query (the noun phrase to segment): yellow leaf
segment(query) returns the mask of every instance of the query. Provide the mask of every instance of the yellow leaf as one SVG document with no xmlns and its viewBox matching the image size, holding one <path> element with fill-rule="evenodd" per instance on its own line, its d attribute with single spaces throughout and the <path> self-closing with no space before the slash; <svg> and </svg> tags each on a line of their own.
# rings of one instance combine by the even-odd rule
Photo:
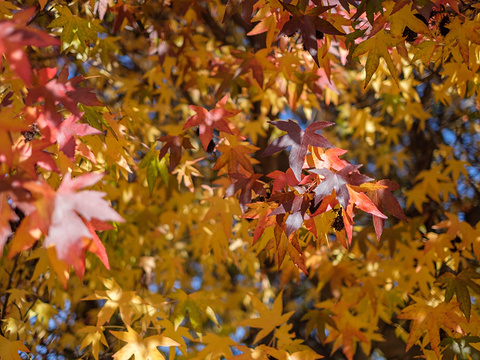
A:
<svg viewBox="0 0 480 360">
<path fill-rule="evenodd" d="M 367 62 L 365 66 L 366 72 L 364 89 L 368 84 L 379 65 L 379 61 L 380 57 L 383 57 L 393 78 L 398 86 L 398 79 L 396 75 L 396 71 L 388 48 L 396 46 L 404 39 L 402 38 L 395 38 L 383 28 L 376 35 L 365 41 L 359 44 L 352 54 L 352 59 L 368 52 Z"/>
<path fill-rule="evenodd" d="M 250 295 L 254 307 L 258 312 L 261 317 L 245 320 L 243 320 L 239 325 L 252 327 L 261 329 L 255 338 L 254 343 L 256 343 L 265 337 L 276 328 L 286 322 L 295 311 L 291 311 L 282 315 L 283 309 L 282 293 L 281 291 L 275 300 L 271 310 L 256 297 L 252 295 Z"/>
<path fill-rule="evenodd" d="M 0 350 L 1 348 L 0 356 L 0 360 L 20 360 L 22 359 L 19 354 L 18 351 L 25 352 L 30 352 L 28 348 L 26 348 L 22 341 L 11 341 L 0 335 Z"/>
<path fill-rule="evenodd" d="M 448 303 L 441 303 L 436 306 L 429 306 L 423 299 L 411 296 L 417 302 L 402 310 L 398 318 L 403 319 L 408 319 L 413 320 L 412 323 L 406 349 L 407 351 L 426 333 L 428 337 L 431 347 L 440 358 L 440 329 L 446 330 L 447 334 L 464 333 L 461 324 L 466 322 L 460 314 L 457 303 L 452 302 Z"/>
<path fill-rule="evenodd" d="M 103 327 L 98 328 L 93 326 L 87 326 L 77 331 L 84 333 L 87 333 L 81 344 L 80 349 L 83 349 L 90 345 L 92 346 L 92 353 L 95 359 L 96 360 L 99 358 L 100 344 L 101 343 L 107 347 L 108 345 L 105 337 L 103 333 L 104 329 Z"/>
<path fill-rule="evenodd" d="M 160 346 L 164 347 L 179 346 L 181 345 L 170 338 L 160 335 L 155 335 L 144 339 L 127 324 L 127 332 L 114 331 L 110 331 L 112 335 L 123 341 L 128 343 L 113 355 L 114 360 L 128 360 L 134 355 L 136 359 L 149 360 L 165 360 L 165 357 L 156 349 Z"/>
</svg>

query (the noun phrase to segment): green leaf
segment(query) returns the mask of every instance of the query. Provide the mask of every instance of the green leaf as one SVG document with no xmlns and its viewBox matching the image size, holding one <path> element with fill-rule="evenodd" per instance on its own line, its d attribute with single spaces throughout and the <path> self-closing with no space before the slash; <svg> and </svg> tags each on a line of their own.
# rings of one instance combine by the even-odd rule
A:
<svg viewBox="0 0 480 360">
<path fill-rule="evenodd" d="M 469 293 L 468 287 L 478 294 L 480 294 L 480 285 L 472 281 L 472 279 L 480 279 L 480 274 L 468 269 L 463 271 L 457 276 L 451 273 L 444 273 L 436 282 L 446 286 L 445 298 L 445 302 L 450 302 L 454 294 L 455 294 L 460 305 L 460 309 L 468 321 L 470 320 L 471 304 L 470 291 Z"/>
<path fill-rule="evenodd" d="M 156 182 L 156 180 L 158 176 L 158 168 L 156 164 L 156 159 L 153 160 L 153 161 L 148 164 L 146 176 L 147 176 L 147 182 L 150 193 L 151 194 L 153 194 L 153 192 Z"/>
<path fill-rule="evenodd" d="M 157 168 L 160 175 L 164 183 L 168 186 L 169 182 L 169 165 L 168 167 L 169 162 L 170 154 L 166 154 L 159 162 L 158 157 L 158 156 L 154 159 L 156 159 Z"/>
</svg>

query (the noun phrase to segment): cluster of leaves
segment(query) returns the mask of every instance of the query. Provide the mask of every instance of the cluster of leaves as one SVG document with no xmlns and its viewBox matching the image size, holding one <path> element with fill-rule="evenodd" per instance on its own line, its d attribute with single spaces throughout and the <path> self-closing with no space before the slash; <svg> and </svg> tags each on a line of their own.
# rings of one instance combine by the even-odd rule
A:
<svg viewBox="0 0 480 360">
<path fill-rule="evenodd" d="M 478 169 L 479 149 L 478 59 L 480 51 L 480 15 L 475 1 L 434 0 L 371 1 L 271 0 L 148 0 L 94 0 L 88 2 L 0 1 L 0 216 L 0 317 L 0 359 L 40 358 L 191 359 L 277 359 L 362 358 L 375 355 L 390 358 L 479 358 L 480 329 L 479 286 L 480 257 Z M 72 266 L 77 276 L 69 277 Z"/>
</svg>

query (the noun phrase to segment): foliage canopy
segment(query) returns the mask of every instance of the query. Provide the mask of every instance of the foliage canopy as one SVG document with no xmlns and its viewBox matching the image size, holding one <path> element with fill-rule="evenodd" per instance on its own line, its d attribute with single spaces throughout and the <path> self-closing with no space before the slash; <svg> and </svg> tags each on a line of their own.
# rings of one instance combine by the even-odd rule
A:
<svg viewBox="0 0 480 360">
<path fill-rule="evenodd" d="M 480 51 L 480 5 L 475 1 L 433 0 L 290 0 L 119 0 L 61 1 L 0 1 L 0 281 L 0 359 L 9 359 L 233 359 L 414 359 L 480 359 L 480 162 L 479 79 Z"/>
</svg>

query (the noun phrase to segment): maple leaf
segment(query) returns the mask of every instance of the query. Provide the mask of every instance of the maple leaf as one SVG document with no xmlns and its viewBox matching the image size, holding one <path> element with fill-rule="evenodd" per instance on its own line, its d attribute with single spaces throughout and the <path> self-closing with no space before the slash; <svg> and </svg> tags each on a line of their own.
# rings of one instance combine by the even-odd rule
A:
<svg viewBox="0 0 480 360">
<path fill-rule="evenodd" d="M 194 105 L 189 106 L 196 114 L 188 118 L 183 128 L 183 129 L 198 126 L 199 136 L 202 144 L 205 151 L 207 151 L 209 144 L 213 137 L 213 129 L 215 128 L 229 134 L 234 134 L 225 118 L 233 116 L 239 112 L 231 112 L 224 109 L 225 103 L 226 105 L 227 95 L 221 100 L 219 102 L 216 108 L 209 111 L 202 107 Z"/>
<path fill-rule="evenodd" d="M 396 218 L 405 222 L 409 222 L 406 217 L 398 202 L 398 201 L 392 193 L 394 191 L 400 188 L 399 185 L 387 179 L 377 181 L 377 185 L 385 186 L 385 188 L 374 190 L 376 191 L 368 191 L 367 194 L 373 202 L 379 211 L 383 212 L 385 210 Z M 385 221 L 383 218 L 373 215 L 373 222 L 377 239 L 379 241 L 382 233 Z"/>
<path fill-rule="evenodd" d="M 185 163 L 178 166 L 173 172 L 173 174 L 176 174 L 179 188 L 183 180 L 184 185 L 192 192 L 194 192 L 194 185 L 192 177 L 204 177 L 198 170 L 195 166 L 195 164 L 204 159 L 202 158 L 191 161 L 185 161 Z"/>
<path fill-rule="evenodd" d="M 253 11 L 253 5 L 259 0 L 229 0 L 225 7 L 225 12 L 222 21 L 224 23 L 233 16 L 241 9 L 241 16 L 244 21 L 248 24 L 250 24 Z"/>
<path fill-rule="evenodd" d="M 242 216 L 249 219 L 259 219 L 255 227 L 253 239 L 253 244 L 255 244 L 260 238 L 264 232 L 266 228 L 275 225 L 275 218 L 270 216 L 272 211 L 271 206 L 267 203 L 262 202 L 254 203 L 248 205 L 250 210 Z"/>
<path fill-rule="evenodd" d="M 245 141 L 239 141 L 238 136 L 227 136 L 217 147 L 217 151 L 222 153 L 215 164 L 212 170 L 218 170 L 228 165 L 228 173 L 238 173 L 242 171 L 241 168 L 250 173 L 254 173 L 252 165 L 253 159 L 246 155 L 253 153 L 259 149 L 258 147 L 251 145 Z"/>
<path fill-rule="evenodd" d="M 73 14 L 67 6 L 58 5 L 55 7 L 58 12 L 58 16 L 47 26 L 50 28 L 63 28 L 60 37 L 63 44 L 63 48 L 73 46 L 78 47 L 82 52 L 89 46 L 97 40 L 97 34 L 106 32 L 105 28 L 101 24 L 100 20 L 96 19 L 86 19 Z M 77 37 L 78 42 L 74 41 Z"/>
<path fill-rule="evenodd" d="M 352 186 L 346 185 L 350 199 L 347 207 L 343 213 L 344 225 L 350 244 L 352 239 L 353 221 L 354 214 L 353 211 L 353 206 L 356 205 L 357 207 L 365 212 L 372 214 L 374 217 L 385 220 L 388 217 L 381 212 L 380 212 L 373 202 L 369 199 L 365 193 L 356 190 L 361 187 Z"/>
<path fill-rule="evenodd" d="M 19 353 L 20 352 L 26 353 L 30 352 L 28 348 L 24 345 L 22 341 L 11 341 L 1 335 L 0 336 L 0 349 L 2 349 L 2 353 L 0 357 L 3 360 L 21 360 L 22 358 Z"/>
<path fill-rule="evenodd" d="M 36 225 L 45 235 L 44 245 L 46 249 L 54 244 L 56 253 L 58 259 L 74 267 L 77 276 L 82 277 L 84 270 L 84 251 L 90 247 L 90 242 L 94 241 L 96 246 L 90 249 L 96 249 L 96 253 L 108 268 L 108 261 L 103 255 L 105 250 L 101 242 L 97 242 L 87 224 L 96 219 L 103 221 L 112 221 L 121 222 L 125 220 L 102 199 L 105 194 L 101 192 L 89 190 L 83 191 L 77 191 L 82 188 L 93 185 L 102 178 L 104 174 L 89 173 L 73 179 L 68 172 L 64 177 L 60 186 L 56 192 L 43 182 L 26 182 L 23 187 L 40 196 L 38 210 L 28 216 L 35 220 Z M 9 258 L 24 248 L 20 243 L 10 249 Z M 13 241 L 22 241 L 16 237 Z M 28 244 L 28 248 L 34 244 Z"/>
<path fill-rule="evenodd" d="M 65 120 L 61 122 L 60 126 L 56 130 L 56 138 L 60 149 L 63 153 L 73 161 L 76 147 L 76 141 L 74 136 L 83 136 L 88 135 L 103 134 L 103 132 L 98 130 L 87 124 L 77 123 L 81 118 L 71 113 Z M 39 124 L 41 123 L 39 120 Z"/>
<path fill-rule="evenodd" d="M 235 195 L 239 190 L 240 192 L 239 203 L 241 208 L 244 213 L 248 205 L 251 201 L 252 197 L 252 191 L 260 195 L 267 196 L 266 192 L 263 186 L 265 184 L 259 181 L 263 174 L 253 174 L 249 177 L 240 173 L 228 174 L 233 180 L 232 184 L 225 190 L 225 197 L 229 197 Z"/>
<path fill-rule="evenodd" d="M 87 333 L 80 346 L 80 351 L 90 345 L 92 346 L 92 352 L 95 360 L 99 360 L 100 343 L 107 347 L 109 347 L 103 332 L 105 329 L 102 327 L 98 328 L 93 326 L 87 326 L 77 331 L 83 333 Z"/>
<path fill-rule="evenodd" d="M 358 186 L 366 182 L 372 181 L 373 179 L 365 175 L 359 173 L 358 170 L 362 165 L 349 165 L 337 172 L 333 172 L 328 169 L 311 169 L 310 172 L 323 176 L 325 178 L 314 188 L 315 198 L 315 206 L 325 197 L 331 194 L 333 189 L 335 191 L 336 197 L 341 206 L 346 210 L 349 203 L 350 197 L 347 187 L 347 184 Z"/>
<path fill-rule="evenodd" d="M 13 165 L 24 171 L 28 174 L 35 178 L 37 174 L 37 166 L 49 171 L 59 172 L 58 168 L 50 153 L 45 150 L 47 148 L 52 144 L 45 140 L 37 140 L 28 142 L 23 139 L 19 138 L 19 141 L 13 146 Z"/>
<path fill-rule="evenodd" d="M 27 86 L 31 86 L 31 66 L 27 55 L 21 46 L 29 45 L 38 47 L 55 46 L 61 45 L 60 41 L 39 30 L 25 26 L 28 21 L 34 14 L 36 9 L 33 7 L 16 14 L 15 14 L 11 20 L 0 21 L 0 56 L 4 54 L 11 67 L 25 83 Z M 1 57 L 0 64 L 1 66 Z"/>
<path fill-rule="evenodd" d="M 106 300 L 103 306 L 97 316 L 97 329 L 104 325 L 107 322 L 109 322 L 112 316 L 117 309 L 119 308 L 120 316 L 124 324 L 128 326 L 131 324 L 131 319 L 133 315 L 132 304 L 139 304 L 143 301 L 137 296 L 135 291 L 124 291 L 114 280 L 104 279 L 103 284 L 109 290 L 103 291 L 95 291 L 95 294 L 83 298 L 84 301 L 93 300 Z"/>
<path fill-rule="evenodd" d="M 286 234 L 289 238 L 291 234 L 302 226 L 304 220 L 307 220 L 310 216 L 306 213 L 309 208 L 311 199 L 308 195 L 294 194 L 293 199 L 281 203 L 276 209 L 271 212 L 270 216 L 288 213 L 290 213 L 285 222 L 286 228 Z"/>
<path fill-rule="evenodd" d="M 290 36 L 298 30 L 300 30 L 305 47 L 319 67 L 318 54 L 317 32 L 319 32 L 334 35 L 346 35 L 341 31 L 340 31 L 327 21 L 319 17 L 319 15 L 336 6 L 335 5 L 325 6 L 318 6 L 311 8 L 306 8 L 302 9 L 302 6 L 295 6 L 287 3 L 281 2 L 284 9 L 290 12 L 292 16 L 290 20 L 286 22 L 279 33 L 278 38 L 285 35 Z M 300 4 L 304 4 L 301 1 Z"/>
<path fill-rule="evenodd" d="M 266 32 L 266 49 L 269 50 L 270 49 L 275 38 L 275 34 L 279 32 L 283 26 L 289 19 L 288 12 L 284 11 L 277 11 L 281 9 L 278 9 L 272 2 L 259 8 L 252 21 L 257 22 L 253 29 L 247 33 L 247 37 L 248 36 L 258 35 Z"/>
<path fill-rule="evenodd" d="M 412 324 L 407 342 L 406 351 L 408 351 L 415 343 L 421 337 L 427 333 L 431 347 L 440 358 L 440 328 L 448 332 L 453 331 L 453 332 L 463 334 L 464 332 L 461 326 L 465 322 L 458 313 L 458 303 L 451 302 L 449 303 L 441 303 L 435 307 L 427 305 L 423 299 L 412 296 L 416 302 L 408 307 L 404 308 L 398 316 L 399 319 L 408 319 L 412 320 Z"/>
<path fill-rule="evenodd" d="M 291 311 L 282 315 L 283 309 L 283 301 L 282 299 L 283 291 L 281 291 L 276 298 L 274 302 L 271 310 L 256 297 L 254 295 L 250 295 L 251 300 L 255 310 L 259 312 L 260 317 L 241 321 L 240 326 L 247 326 L 261 329 L 256 336 L 254 340 L 255 344 L 265 337 L 276 328 L 286 322 L 292 315 L 296 311 Z"/>
<path fill-rule="evenodd" d="M 118 1 L 112 8 L 112 12 L 117 13 L 113 26 L 112 32 L 115 33 L 123 27 L 124 20 L 127 19 L 129 23 L 134 29 L 138 29 L 139 26 L 135 17 L 135 13 L 138 10 L 134 6 L 127 4 L 122 0 Z"/>
<path fill-rule="evenodd" d="M 201 344 L 206 344 L 204 348 L 197 355 L 199 359 L 204 359 L 219 360 L 228 358 L 229 359 L 231 358 L 232 354 L 230 347 L 237 343 L 228 337 L 222 336 L 217 335 L 213 333 L 209 333 L 202 337 Z"/>
<path fill-rule="evenodd" d="M 169 171 L 172 172 L 176 167 L 179 163 L 181 159 L 182 149 L 192 149 L 194 148 L 190 141 L 188 137 L 181 135 L 176 136 L 170 135 L 166 135 L 156 139 L 159 141 L 165 142 L 165 144 L 160 151 L 159 156 L 159 161 L 166 155 L 168 150 L 170 151 L 169 166 Z"/>
<path fill-rule="evenodd" d="M 287 121 L 268 121 L 268 122 L 281 130 L 285 131 L 288 133 L 283 135 L 271 143 L 264 152 L 262 156 L 267 156 L 285 149 L 291 146 L 289 157 L 289 164 L 297 180 L 301 181 L 301 173 L 309 145 L 319 147 L 329 148 L 334 147 L 330 142 L 321 135 L 316 133 L 316 132 L 325 127 L 334 125 L 330 122 L 315 122 L 308 126 L 304 132 L 295 121 L 290 119 Z"/>
<path fill-rule="evenodd" d="M 305 161 L 304 168 L 324 168 L 329 169 L 331 168 L 337 171 L 342 170 L 346 165 L 350 164 L 346 161 L 339 158 L 339 157 L 348 151 L 343 149 L 337 148 L 330 148 L 325 151 L 321 148 L 315 147 L 311 147 L 311 153 L 307 155 Z"/>
<path fill-rule="evenodd" d="M 404 38 L 395 38 L 384 29 L 383 29 L 374 36 L 360 43 L 355 49 L 351 58 L 355 58 L 367 52 L 369 52 L 365 66 L 366 73 L 364 87 L 366 88 L 379 65 L 380 61 L 380 57 L 383 57 L 394 80 L 398 86 L 398 81 L 396 73 L 396 70 L 389 52 L 389 47 L 397 46 Z"/>
<path fill-rule="evenodd" d="M 128 360 L 134 355 L 136 359 L 155 360 L 165 360 L 164 356 L 159 352 L 158 347 L 160 346 L 165 347 L 180 346 L 180 344 L 170 338 L 160 335 L 154 335 L 143 339 L 137 332 L 127 325 L 127 332 L 114 331 L 110 331 L 110 333 L 119 339 L 128 343 L 113 355 L 114 360 Z"/>
<path fill-rule="evenodd" d="M 467 320 L 470 321 L 471 302 L 472 302 L 468 288 L 471 288 L 475 293 L 480 294 L 480 285 L 473 281 L 472 279 L 480 279 L 480 274 L 468 269 L 463 271 L 456 276 L 449 272 L 445 273 L 436 280 L 436 283 L 442 284 L 446 286 L 445 298 L 445 302 L 450 302 L 455 293 L 457 300 L 460 304 L 459 307 Z"/>
<path fill-rule="evenodd" d="M 2 254 L 5 245 L 9 237 L 12 233 L 10 225 L 10 221 L 15 221 L 19 218 L 15 213 L 12 208 L 8 202 L 7 196 L 5 192 L 0 192 L 0 254 Z"/>
<path fill-rule="evenodd" d="M 29 90 L 26 101 L 27 106 L 32 104 L 40 99 L 44 99 L 43 112 L 38 113 L 38 110 L 32 110 L 31 116 L 37 116 L 36 122 L 42 131 L 42 136 L 52 143 L 57 141 L 61 149 L 69 158 L 73 160 L 76 145 L 74 136 L 80 136 L 98 134 L 103 133 L 87 124 L 77 124 L 83 114 L 79 110 L 77 106 L 80 103 L 89 106 L 97 106 L 102 105 L 98 100 L 90 88 L 75 86 L 85 79 L 81 75 L 68 79 L 68 68 L 64 67 L 57 80 L 53 78 L 57 70 L 49 68 L 40 70 L 37 77 L 39 84 L 34 88 Z M 72 114 L 62 121 L 62 116 L 57 110 L 56 105 L 60 103 Z"/>
<path fill-rule="evenodd" d="M 277 69 L 272 65 L 272 59 L 269 58 L 269 54 L 267 49 L 261 49 L 253 54 L 250 52 L 234 52 L 232 55 L 238 59 L 243 60 L 240 64 L 232 80 L 237 77 L 248 72 L 251 69 L 253 77 L 261 88 L 263 88 L 264 82 L 264 72 L 268 70 L 273 70 Z"/>
<path fill-rule="evenodd" d="M 299 182 L 296 178 L 291 168 L 288 168 L 286 172 L 283 172 L 279 170 L 276 170 L 266 175 L 270 178 L 274 179 L 272 186 L 272 193 L 279 191 L 283 191 L 286 185 L 292 187 L 298 185 Z"/>
</svg>

